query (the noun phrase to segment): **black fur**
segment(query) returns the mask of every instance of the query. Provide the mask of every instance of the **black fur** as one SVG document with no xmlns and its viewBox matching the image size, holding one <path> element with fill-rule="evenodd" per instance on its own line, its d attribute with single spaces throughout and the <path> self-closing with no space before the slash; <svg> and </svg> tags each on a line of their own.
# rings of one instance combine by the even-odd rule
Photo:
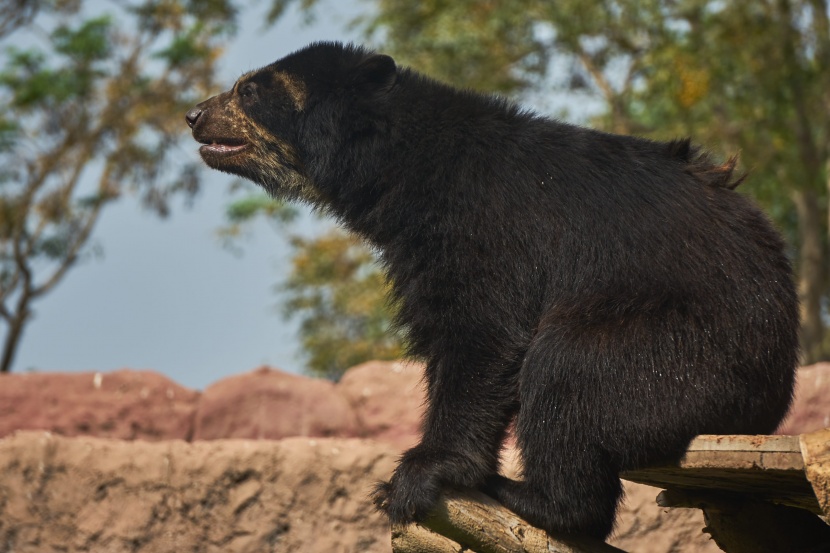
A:
<svg viewBox="0 0 830 553">
<path fill-rule="evenodd" d="M 404 454 L 391 480 L 377 487 L 376 502 L 395 523 L 416 520 L 428 513 L 443 485 L 481 487 L 530 522 L 549 531 L 607 537 L 621 493 L 619 471 L 676 461 L 695 435 L 703 433 L 770 433 L 790 406 L 797 355 L 797 301 L 782 241 L 763 214 L 745 197 L 732 191 L 734 159 L 718 167 L 686 140 L 665 143 L 599 132 L 536 116 L 503 99 L 455 89 L 395 65 L 391 58 L 350 46 L 315 44 L 241 79 L 268 83 L 272 74 L 288 74 L 305 84 L 305 105 L 292 110 L 280 87 L 258 86 L 258 102 L 242 104 L 244 113 L 295 149 L 299 162 L 293 170 L 309 183 L 314 193 L 299 196 L 327 210 L 381 251 L 414 355 L 426 360 L 428 403 L 422 442 Z M 497 476 L 500 449 L 509 423 L 514 420 L 524 467 L 521 483 Z M 222 124 L 223 105 L 236 101 L 233 91 L 199 105 L 202 119 L 194 123 L 194 137 L 206 143 Z M 282 183 L 250 158 L 245 165 L 205 158 L 213 167 L 249 177 L 278 195 Z"/>
</svg>

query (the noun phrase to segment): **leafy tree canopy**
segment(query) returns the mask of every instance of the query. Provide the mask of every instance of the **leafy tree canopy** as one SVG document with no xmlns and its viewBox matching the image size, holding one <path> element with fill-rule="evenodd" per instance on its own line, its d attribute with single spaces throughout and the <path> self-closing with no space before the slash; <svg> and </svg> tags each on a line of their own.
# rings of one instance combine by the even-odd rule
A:
<svg viewBox="0 0 830 553">
<path fill-rule="evenodd" d="M 33 302 L 54 288 L 84 253 L 89 251 L 91 233 L 103 208 L 129 191 L 138 194 L 145 205 L 160 215 L 168 215 L 170 198 L 176 194 L 195 195 L 199 183 L 197 166 L 171 163 L 171 153 L 186 129 L 181 116 L 196 101 L 213 91 L 216 66 L 222 47 L 235 31 L 236 7 L 228 0 L 139 0 L 112 2 L 100 13 L 90 14 L 82 0 L 17 0 L 0 7 L 0 58 L 0 248 L 0 316 L 5 332 L 0 371 L 9 371 Z"/>
</svg>

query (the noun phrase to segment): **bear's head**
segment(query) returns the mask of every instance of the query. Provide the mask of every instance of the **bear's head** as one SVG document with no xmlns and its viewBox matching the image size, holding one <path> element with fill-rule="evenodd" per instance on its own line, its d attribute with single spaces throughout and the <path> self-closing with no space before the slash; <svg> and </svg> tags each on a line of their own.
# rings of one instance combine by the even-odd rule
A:
<svg viewBox="0 0 830 553">
<path fill-rule="evenodd" d="M 240 176 L 258 183 L 273 195 L 319 203 L 326 194 L 318 184 L 333 172 L 338 157 L 348 156 L 360 142 L 373 139 L 374 131 L 383 118 L 383 96 L 391 90 L 396 80 L 397 68 L 392 58 L 349 45 L 334 43 L 316 43 L 261 69 L 243 75 L 232 88 L 197 105 L 185 115 L 194 139 L 203 144 L 200 149 L 201 158 L 212 168 Z"/>
</svg>

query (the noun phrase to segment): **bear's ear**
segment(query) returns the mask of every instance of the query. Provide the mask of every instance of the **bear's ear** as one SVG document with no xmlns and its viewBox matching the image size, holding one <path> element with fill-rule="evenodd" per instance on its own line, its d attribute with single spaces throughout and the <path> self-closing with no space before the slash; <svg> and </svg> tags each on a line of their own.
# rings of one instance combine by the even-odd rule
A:
<svg viewBox="0 0 830 553">
<path fill-rule="evenodd" d="M 352 81 L 356 87 L 366 92 L 381 93 L 385 93 L 389 91 L 395 83 L 397 76 L 397 68 L 395 62 L 391 56 L 379 54 L 373 54 L 362 62 L 355 68 Z"/>
</svg>

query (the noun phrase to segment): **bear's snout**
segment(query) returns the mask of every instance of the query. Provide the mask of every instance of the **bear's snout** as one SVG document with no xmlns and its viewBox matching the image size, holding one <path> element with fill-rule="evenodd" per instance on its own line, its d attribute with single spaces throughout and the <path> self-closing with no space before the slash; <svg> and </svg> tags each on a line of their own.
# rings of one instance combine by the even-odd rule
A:
<svg viewBox="0 0 830 553">
<path fill-rule="evenodd" d="M 203 110 L 197 107 L 194 107 L 186 113 L 185 118 L 187 123 L 190 128 L 193 128 L 202 114 Z"/>
</svg>

